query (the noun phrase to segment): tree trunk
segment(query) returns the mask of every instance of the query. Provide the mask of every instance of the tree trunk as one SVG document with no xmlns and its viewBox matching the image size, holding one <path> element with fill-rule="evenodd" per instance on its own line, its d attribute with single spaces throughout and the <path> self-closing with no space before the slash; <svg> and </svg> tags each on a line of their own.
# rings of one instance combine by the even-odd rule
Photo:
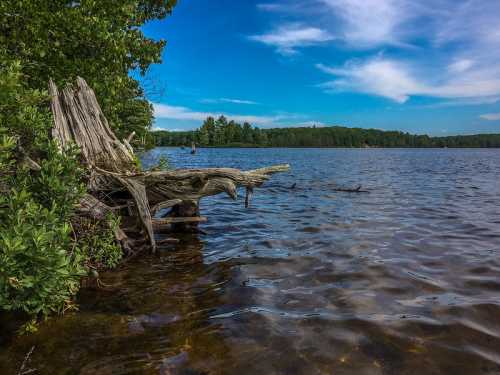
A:
<svg viewBox="0 0 500 375">
<path fill-rule="evenodd" d="M 134 203 L 129 210 L 137 217 L 152 251 L 156 249 L 154 229 L 158 227 L 158 221 L 153 220 L 152 216 L 162 209 L 172 207 L 170 216 L 164 219 L 162 226 L 170 224 L 172 231 L 191 232 L 196 230 L 200 221 L 199 202 L 201 198 L 226 192 L 233 199 L 237 199 L 237 187 L 242 186 L 247 189 L 246 205 L 249 205 L 251 192 L 270 178 L 272 174 L 289 170 L 289 165 L 280 165 L 249 171 L 242 171 L 230 168 L 218 168 L 154 171 L 141 171 L 135 162 L 136 158 L 129 143 L 135 133 L 121 141 L 113 133 L 98 103 L 93 91 L 82 78 L 77 78 L 76 86 L 66 88 L 60 92 L 54 82 L 50 81 L 49 90 L 54 121 L 52 135 L 62 150 L 74 143 L 80 148 L 83 162 L 89 171 L 88 193 L 80 204 L 80 214 L 88 214 L 104 219 L 103 213 L 110 211 L 117 213 L 121 207 Z M 126 197 L 120 197 L 120 205 L 112 207 L 107 204 L 116 204 L 110 197 L 119 192 Z M 121 243 L 126 236 L 123 231 L 116 235 Z M 108 197 L 106 202 L 100 201 L 99 196 Z"/>
</svg>

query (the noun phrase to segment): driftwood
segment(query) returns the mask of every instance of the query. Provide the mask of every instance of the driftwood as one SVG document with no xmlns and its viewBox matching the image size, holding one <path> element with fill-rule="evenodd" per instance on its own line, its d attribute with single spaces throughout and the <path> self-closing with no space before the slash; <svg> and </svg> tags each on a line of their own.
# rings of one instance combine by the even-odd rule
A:
<svg viewBox="0 0 500 375">
<path fill-rule="evenodd" d="M 358 187 L 352 188 L 333 188 L 333 191 L 343 192 L 358 193 L 368 193 L 368 191 L 366 190 L 362 190 L 362 186 L 360 185 L 356 186 Z"/>
<path fill-rule="evenodd" d="M 126 236 L 135 229 L 139 229 L 153 251 L 156 247 L 155 230 L 162 229 L 168 224 L 175 231 L 193 231 L 199 223 L 207 220 L 199 215 L 199 200 L 204 197 L 224 193 L 236 200 L 238 187 L 245 187 L 247 192 L 245 204 L 248 207 L 253 189 L 263 184 L 274 173 L 288 171 L 289 165 L 281 165 L 246 171 L 229 168 L 191 169 L 159 171 L 141 171 L 135 162 L 137 159 L 130 144 L 135 133 L 120 141 L 112 131 L 101 109 L 93 91 L 82 78 L 77 78 L 76 85 L 59 91 L 54 82 L 50 81 L 49 90 L 54 121 L 52 136 L 63 150 L 71 144 L 76 144 L 81 151 L 82 161 L 89 171 L 88 188 L 89 193 L 80 202 L 79 213 L 104 220 L 109 212 L 122 214 L 122 229 L 116 236 L 124 247 L 130 247 L 136 240 L 128 240 Z M 153 216 L 165 209 L 170 209 L 169 217 L 153 218 Z M 161 243 L 175 243 L 174 239 L 166 239 Z"/>
</svg>

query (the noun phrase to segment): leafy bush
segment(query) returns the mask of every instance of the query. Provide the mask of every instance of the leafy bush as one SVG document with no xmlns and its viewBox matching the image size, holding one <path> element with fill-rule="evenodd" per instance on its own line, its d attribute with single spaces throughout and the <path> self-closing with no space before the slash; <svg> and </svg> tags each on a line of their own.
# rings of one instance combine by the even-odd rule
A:
<svg viewBox="0 0 500 375">
<path fill-rule="evenodd" d="M 78 247 L 87 264 L 93 268 L 113 268 L 118 265 L 123 255 L 121 247 L 117 243 L 115 239 L 114 232 L 119 227 L 119 218 L 110 214 L 105 222 L 100 222 L 87 218 L 80 218 L 78 225 Z"/>
<path fill-rule="evenodd" d="M 143 90 L 131 72 L 144 74 L 150 65 L 160 61 L 164 42 L 146 38 L 139 28 L 148 21 L 167 17 L 175 4 L 176 0 L 126 0 L 119 2 L 94 1 L 32 0 L 0 0 L 0 310 L 22 310 L 33 315 L 44 315 L 67 308 L 79 286 L 79 278 L 87 272 L 87 266 L 114 267 L 121 258 L 121 250 L 115 242 L 114 233 L 117 223 L 116 219 L 110 218 L 107 223 L 85 222 L 85 231 L 76 233 L 71 223 L 75 221 L 74 208 L 84 191 L 84 172 L 78 162 L 78 151 L 72 148 L 61 153 L 49 136 L 52 120 L 45 89 L 51 77 L 60 87 L 74 80 L 78 75 L 84 77 L 94 89 L 105 114 L 118 136 L 125 136 L 135 130 L 138 141 L 147 146 L 152 140 L 148 132 L 152 121 L 152 106 L 145 98 Z M 26 156 L 39 163 L 40 170 L 31 171 L 26 164 Z"/>
<path fill-rule="evenodd" d="M 89 0 L 81 1 L 59 0 L 1 0 L 0 5 L 0 45 L 7 51 L 7 55 L 21 61 L 26 83 L 33 89 L 46 89 L 50 77 L 59 86 L 73 82 L 77 76 L 83 77 L 94 90 L 106 116 L 115 131 L 122 138 L 135 131 L 137 135 L 136 141 L 147 136 L 153 117 L 152 105 L 145 99 L 143 90 L 135 77 L 146 72 L 150 64 L 161 62 L 161 54 L 166 42 L 146 37 L 140 27 L 149 21 L 164 18 L 170 14 L 176 2 L 175 0 L 139 0 L 102 1 Z"/>
<path fill-rule="evenodd" d="M 34 200 L 32 195 L 26 189 L 18 190 L 12 189 L 7 196 L 0 197 L 0 204 L 3 208 L 0 213 L 0 306 L 6 310 L 22 310 L 32 315 L 41 315 L 45 316 L 52 312 L 59 312 L 70 305 L 71 298 L 78 290 L 80 277 L 87 272 L 82 266 L 82 260 L 78 252 L 68 254 L 67 250 L 72 248 L 71 226 L 62 220 L 56 207 L 46 208 Z"/>
<path fill-rule="evenodd" d="M 21 83 L 22 78 L 20 64 L 14 62 L 0 66 L 0 177 L 0 188 L 2 192 L 0 199 L 0 307 L 5 310 L 21 310 L 33 315 L 46 315 L 54 311 L 61 311 L 70 304 L 71 298 L 78 290 L 80 277 L 86 273 L 78 251 L 67 252 L 74 247 L 69 220 L 73 207 L 83 192 L 82 171 L 76 158 L 75 149 L 65 153 L 58 152 L 56 145 L 49 141 L 48 134 L 51 124 L 51 118 L 45 102 L 46 96 L 42 91 L 25 89 Z M 23 156 L 20 150 L 40 157 L 40 172 L 34 173 L 23 164 Z"/>
<path fill-rule="evenodd" d="M 108 267 L 114 267 L 121 257 L 121 250 L 115 242 L 113 232 L 117 224 L 116 220 L 110 220 L 110 224 L 95 224 L 87 229 L 81 238 L 76 236 L 71 224 L 75 207 L 85 190 L 84 171 L 79 162 L 78 150 L 74 147 L 61 152 L 49 136 L 52 121 L 45 92 L 26 88 L 22 83 L 21 65 L 16 62 L 10 62 L 0 51 L 0 86 L 0 309 L 23 311 L 33 316 L 46 316 L 53 312 L 60 312 L 72 306 L 72 299 L 80 287 L 80 278 L 88 273 L 88 266 L 92 264 Z M 38 161 L 39 170 L 33 172 L 25 162 L 27 154 Z"/>
</svg>

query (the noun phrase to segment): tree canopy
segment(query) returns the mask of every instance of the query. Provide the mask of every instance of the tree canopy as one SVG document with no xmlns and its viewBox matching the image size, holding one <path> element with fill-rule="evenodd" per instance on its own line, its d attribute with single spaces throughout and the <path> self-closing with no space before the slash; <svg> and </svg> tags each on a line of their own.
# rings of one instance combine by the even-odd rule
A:
<svg viewBox="0 0 500 375">
<path fill-rule="evenodd" d="M 247 123 L 243 125 L 227 120 L 223 115 L 216 120 L 209 116 L 199 129 L 192 131 L 178 132 L 160 131 L 154 132 L 155 143 L 159 146 L 176 146 L 187 145 L 194 142 L 201 146 L 219 146 L 236 147 L 240 146 L 261 147 L 500 147 L 500 134 L 486 134 L 465 136 L 433 137 L 426 135 L 415 135 L 398 131 L 385 131 L 374 129 L 350 128 L 337 126 L 327 127 L 299 127 L 264 129 L 253 127 Z"/>
<path fill-rule="evenodd" d="M 68 0 L 2 0 L 0 4 L 0 47 L 6 51 L 3 55 L 21 64 L 25 84 L 28 88 L 46 90 L 50 77 L 60 86 L 73 82 L 77 76 L 83 77 L 94 90 L 106 116 L 118 134 L 124 136 L 133 131 L 144 137 L 151 124 L 153 115 L 151 105 L 145 100 L 143 91 L 137 81 L 129 75 L 132 70 L 144 75 L 150 64 L 161 62 L 161 53 L 166 41 L 156 41 L 145 36 L 139 27 L 151 20 L 164 18 L 171 12 L 177 0 L 111 0 L 107 1 L 91 0 L 72 1 Z"/>
<path fill-rule="evenodd" d="M 1 0 L 0 5 L 0 311 L 23 311 L 34 318 L 66 310 L 74 305 L 73 297 L 80 287 L 80 277 L 89 275 L 90 269 L 115 267 L 122 256 L 122 250 L 115 237 L 118 220 L 113 214 L 101 221 L 75 215 L 76 208 L 87 189 L 88 175 L 80 165 L 81 153 L 74 147 L 60 149 L 50 135 L 53 124 L 47 92 L 50 77 L 61 87 L 74 82 L 77 75 L 85 78 L 95 90 L 105 115 L 118 135 L 124 136 L 134 131 L 142 138 L 148 133 L 152 120 L 152 109 L 137 81 L 130 76 L 130 72 L 145 73 L 150 64 L 159 62 L 165 42 L 147 39 L 139 28 L 147 21 L 164 17 L 171 12 L 176 0 L 83 0 L 79 1 L 47 0 Z M 29 321 L 25 327 L 30 331 L 34 327 Z"/>
</svg>

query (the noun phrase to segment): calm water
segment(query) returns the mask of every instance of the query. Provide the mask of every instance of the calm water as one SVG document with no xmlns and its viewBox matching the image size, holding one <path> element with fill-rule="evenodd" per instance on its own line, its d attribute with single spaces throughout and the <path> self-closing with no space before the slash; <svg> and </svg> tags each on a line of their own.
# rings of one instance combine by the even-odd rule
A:
<svg viewBox="0 0 500 375">
<path fill-rule="evenodd" d="M 28 350 L 35 345 L 29 367 L 38 369 L 35 374 L 390 374 L 500 374 L 500 150 L 380 150 L 308 149 L 203 149 L 194 157 L 185 149 L 157 149 L 144 157 L 146 163 L 166 154 L 176 167 L 213 167 L 230 166 L 245 169 L 286 162 L 292 165 L 291 173 L 278 175 L 256 192 L 250 209 L 243 208 L 242 196 L 237 203 L 223 196 L 203 200 L 202 213 L 210 219 L 203 227 L 207 234 L 184 238 L 176 248 L 137 260 L 120 270 L 103 275 L 103 281 L 113 286 L 108 290 L 82 292 L 79 312 L 52 319 L 41 327 L 40 332 L 30 337 L 2 339 L 0 354 L 0 374 L 15 374 Z M 356 194 L 332 191 L 336 184 L 343 186 L 363 185 L 370 192 Z"/>
</svg>

